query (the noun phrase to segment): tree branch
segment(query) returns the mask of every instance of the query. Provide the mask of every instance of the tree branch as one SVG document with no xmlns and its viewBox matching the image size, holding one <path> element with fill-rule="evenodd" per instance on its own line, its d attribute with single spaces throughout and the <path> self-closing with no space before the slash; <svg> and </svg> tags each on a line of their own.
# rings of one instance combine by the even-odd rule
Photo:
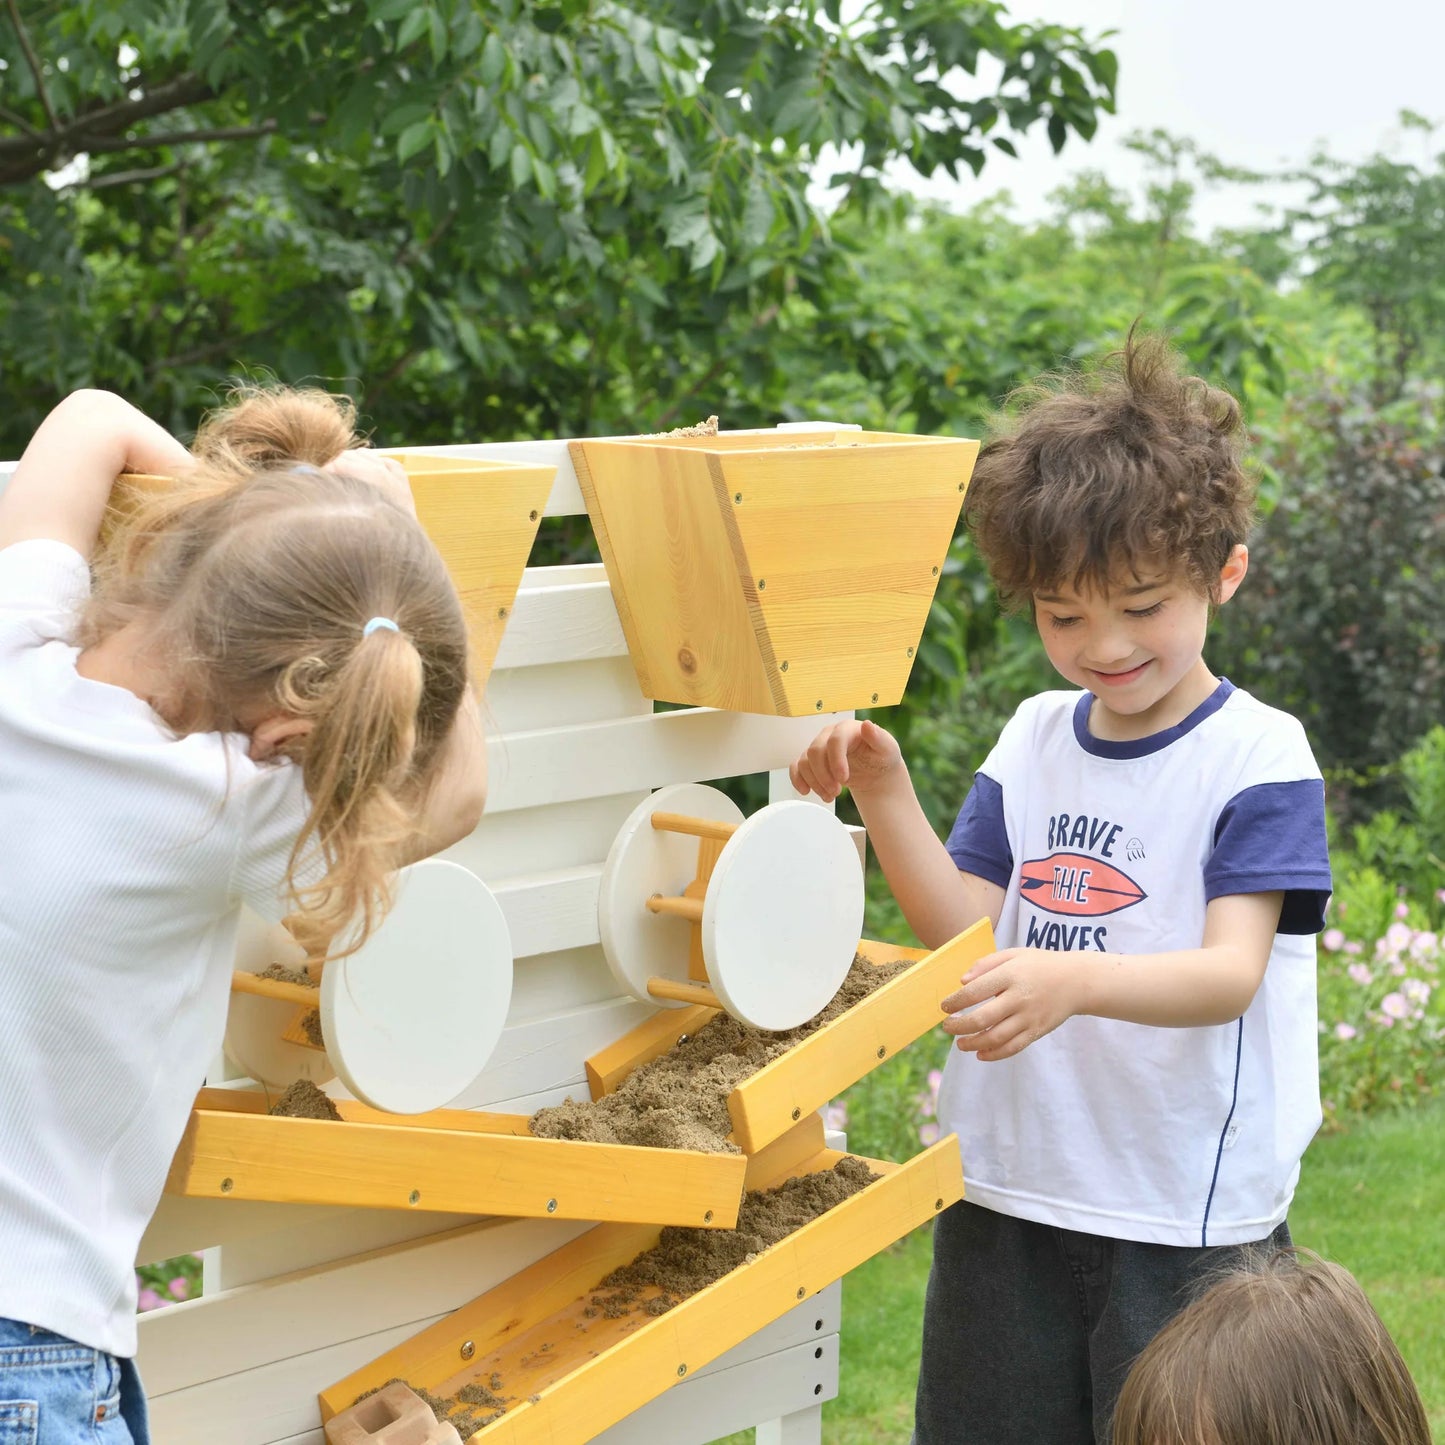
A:
<svg viewBox="0 0 1445 1445">
<path fill-rule="evenodd" d="M 53 131 L 58 133 L 62 127 L 47 91 L 43 77 L 43 70 L 18 11 L 16 0 L 7 0 L 7 7 L 21 47 L 33 76 L 37 94 Z"/>
<path fill-rule="evenodd" d="M 165 166 L 143 169 L 136 169 L 108 174 L 95 179 L 79 180 L 68 183 L 62 190 L 85 188 L 93 191 L 121 185 L 147 181 L 172 175 L 184 169 L 186 162 L 179 161 Z"/>
<path fill-rule="evenodd" d="M 257 138 L 274 133 L 278 128 L 276 120 L 269 120 L 255 126 L 218 128 L 176 132 L 155 132 L 136 137 L 101 137 L 89 141 L 81 148 L 93 153 L 110 153 L 131 150 L 146 150 L 184 143 Z"/>
</svg>

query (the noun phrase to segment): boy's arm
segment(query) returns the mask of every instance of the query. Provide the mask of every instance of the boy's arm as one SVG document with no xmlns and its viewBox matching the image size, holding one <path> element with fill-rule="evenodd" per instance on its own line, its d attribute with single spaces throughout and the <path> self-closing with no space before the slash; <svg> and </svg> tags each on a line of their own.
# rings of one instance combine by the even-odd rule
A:
<svg viewBox="0 0 1445 1445">
<path fill-rule="evenodd" d="M 61 541 L 88 559 L 94 549 L 112 487 L 118 475 L 126 471 L 175 475 L 192 465 L 191 454 L 164 429 L 115 394 L 86 389 L 73 393 L 52 410 L 33 436 L 0 500 L 0 549 L 23 540 L 43 538 Z"/>
<path fill-rule="evenodd" d="M 989 1061 L 1011 1057 L 1077 1013 L 1163 1027 L 1197 1027 L 1229 1022 L 1245 1013 L 1263 978 L 1280 918 L 1282 891 L 1218 897 L 1207 904 L 1202 945 L 1196 949 L 1137 955 L 1083 951 L 1056 952 L 1025 948 L 1006 949 L 981 960 L 964 977 L 963 986 L 943 1001 L 945 1031 L 957 1035 L 957 1046 Z"/>
<path fill-rule="evenodd" d="M 790 769 L 791 782 L 800 793 L 813 792 L 830 803 L 846 785 L 850 789 L 882 871 L 901 910 L 920 941 L 931 950 L 939 947 L 985 916 L 996 925 L 1005 894 L 1004 888 L 958 868 L 923 813 L 896 741 L 870 721 L 847 721 L 822 730 L 804 755 Z"/>
</svg>

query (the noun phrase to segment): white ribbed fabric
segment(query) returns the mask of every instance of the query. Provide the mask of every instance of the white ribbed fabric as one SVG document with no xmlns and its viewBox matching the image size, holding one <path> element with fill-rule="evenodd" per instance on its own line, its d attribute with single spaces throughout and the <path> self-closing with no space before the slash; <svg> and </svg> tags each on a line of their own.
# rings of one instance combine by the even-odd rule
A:
<svg viewBox="0 0 1445 1445">
<path fill-rule="evenodd" d="M 134 1259 L 204 1072 L 222 1040 L 238 910 L 244 901 L 272 920 L 279 918 L 286 860 L 306 814 L 299 770 L 287 764 L 259 767 L 246 757 L 245 740 L 211 733 L 175 739 L 145 702 L 123 689 L 80 677 L 66 636 L 90 582 L 84 559 L 59 542 L 34 540 L 0 550 L 0 1315 L 39 1325 L 122 1357 L 136 1353 Z"/>
</svg>

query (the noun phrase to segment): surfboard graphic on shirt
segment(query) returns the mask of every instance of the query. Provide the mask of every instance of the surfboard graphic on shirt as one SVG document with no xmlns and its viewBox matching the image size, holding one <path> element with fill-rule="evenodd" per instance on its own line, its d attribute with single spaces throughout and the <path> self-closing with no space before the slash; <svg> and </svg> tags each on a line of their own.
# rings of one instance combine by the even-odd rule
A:
<svg viewBox="0 0 1445 1445">
<path fill-rule="evenodd" d="M 1025 861 L 1021 870 L 1019 887 L 1022 900 L 1043 911 L 1067 917 L 1100 917 L 1120 911 L 1143 901 L 1147 895 L 1132 878 L 1112 864 L 1083 854 L 1068 852 L 1055 852 L 1045 857 Z"/>
</svg>

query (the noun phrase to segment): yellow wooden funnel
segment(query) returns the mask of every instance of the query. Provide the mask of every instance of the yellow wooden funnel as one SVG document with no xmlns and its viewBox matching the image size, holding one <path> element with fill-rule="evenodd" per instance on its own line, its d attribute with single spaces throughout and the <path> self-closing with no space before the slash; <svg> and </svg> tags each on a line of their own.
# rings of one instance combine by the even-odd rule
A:
<svg viewBox="0 0 1445 1445">
<path fill-rule="evenodd" d="M 896 704 L 902 696 L 978 451 L 977 441 L 842 430 L 574 441 L 569 445 L 643 693 L 653 699 L 739 711 L 793 716 Z"/>
</svg>

